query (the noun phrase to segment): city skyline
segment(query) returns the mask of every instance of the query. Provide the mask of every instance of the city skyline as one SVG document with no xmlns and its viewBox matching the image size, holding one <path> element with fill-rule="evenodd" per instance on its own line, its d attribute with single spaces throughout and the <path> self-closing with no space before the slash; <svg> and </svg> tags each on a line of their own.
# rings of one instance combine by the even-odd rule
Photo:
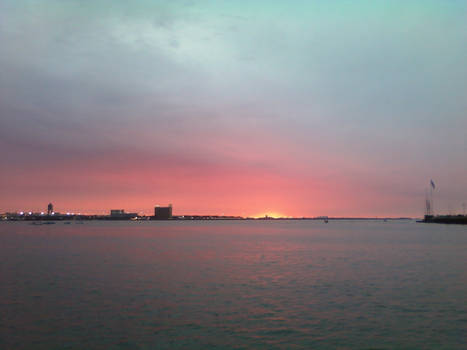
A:
<svg viewBox="0 0 467 350">
<path fill-rule="evenodd" d="M 156 203 L 174 203 L 178 213 L 254 216 L 288 216 L 421 217 L 424 212 L 425 190 L 432 178 L 437 185 L 434 202 L 436 212 L 459 212 L 467 199 L 467 40 L 466 1 L 299 1 L 292 4 L 280 1 L 203 2 L 199 1 L 142 1 L 132 5 L 124 1 L 66 2 L 56 0 L 44 1 L 0 1 L 0 68 L 0 146 L 3 166 L 0 175 L 0 212 L 44 209 L 44 203 L 55 202 L 66 211 L 98 213 L 113 207 L 149 213 Z"/>
</svg>

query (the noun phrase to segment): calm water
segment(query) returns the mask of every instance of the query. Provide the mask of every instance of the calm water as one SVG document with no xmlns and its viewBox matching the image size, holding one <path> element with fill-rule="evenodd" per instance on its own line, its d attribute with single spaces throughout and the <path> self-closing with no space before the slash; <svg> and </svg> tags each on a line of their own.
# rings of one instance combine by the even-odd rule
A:
<svg viewBox="0 0 467 350">
<path fill-rule="evenodd" d="M 87 222 L 83 224 L 34 226 L 24 223 L 0 223 L 0 349 L 292 349 L 467 349 L 467 227 L 419 224 L 412 222 L 331 222 L 327 223 L 305 221 L 260 222 Z"/>
</svg>

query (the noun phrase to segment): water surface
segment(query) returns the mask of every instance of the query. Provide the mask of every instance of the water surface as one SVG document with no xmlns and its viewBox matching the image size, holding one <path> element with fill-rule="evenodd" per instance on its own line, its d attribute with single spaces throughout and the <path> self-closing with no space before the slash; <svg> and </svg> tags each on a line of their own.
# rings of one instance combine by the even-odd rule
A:
<svg viewBox="0 0 467 350">
<path fill-rule="evenodd" d="M 0 349 L 248 349 L 467 349 L 467 227 L 461 226 L 418 224 L 414 222 L 368 222 L 348 221 L 324 223 L 312 221 L 217 221 L 177 222 L 92 222 L 35 226 L 26 223 L 0 222 Z"/>
</svg>

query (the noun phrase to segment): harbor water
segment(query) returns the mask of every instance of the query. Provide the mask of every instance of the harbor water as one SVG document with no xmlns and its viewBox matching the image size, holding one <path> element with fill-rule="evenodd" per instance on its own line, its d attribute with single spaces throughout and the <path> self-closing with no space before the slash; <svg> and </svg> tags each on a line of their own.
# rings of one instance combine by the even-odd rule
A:
<svg viewBox="0 0 467 350">
<path fill-rule="evenodd" d="M 151 222 L 106 222 L 86 221 L 81 224 L 32 225 L 24 222 L 0 222 L 0 349 L 467 349 L 467 226 L 423 224 L 412 221 L 323 221 L 271 221 L 173 221 Z"/>
</svg>

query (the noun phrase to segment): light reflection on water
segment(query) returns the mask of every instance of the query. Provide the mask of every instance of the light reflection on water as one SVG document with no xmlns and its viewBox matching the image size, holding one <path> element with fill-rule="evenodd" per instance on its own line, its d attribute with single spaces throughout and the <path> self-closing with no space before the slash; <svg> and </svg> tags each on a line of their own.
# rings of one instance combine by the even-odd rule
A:
<svg viewBox="0 0 467 350">
<path fill-rule="evenodd" d="M 242 348 L 399 349 L 466 349 L 467 342 L 467 228 L 462 226 L 428 225 L 411 222 L 332 222 L 288 221 L 260 222 L 87 222 L 83 225 L 57 225 L 34 226 L 23 223 L 0 223 L 0 348 L 21 349 L 82 348 L 105 349 Z"/>
</svg>

